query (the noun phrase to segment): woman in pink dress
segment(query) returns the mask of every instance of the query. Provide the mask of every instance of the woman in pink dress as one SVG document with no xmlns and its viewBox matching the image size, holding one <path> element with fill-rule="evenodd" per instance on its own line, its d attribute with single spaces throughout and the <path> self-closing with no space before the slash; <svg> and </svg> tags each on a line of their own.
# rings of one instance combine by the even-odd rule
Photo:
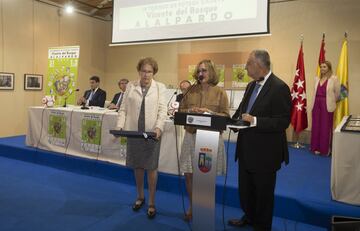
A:
<svg viewBox="0 0 360 231">
<path fill-rule="evenodd" d="M 340 84 L 338 78 L 334 75 L 333 75 L 331 62 L 325 61 L 320 64 L 320 77 L 316 77 L 315 90 L 315 94 L 313 103 L 312 116 L 311 145 L 311 150 L 317 155 L 321 155 L 328 156 L 331 152 L 331 146 L 333 126 L 333 115 L 336 108 L 336 102 L 338 101 L 340 93 Z"/>
</svg>

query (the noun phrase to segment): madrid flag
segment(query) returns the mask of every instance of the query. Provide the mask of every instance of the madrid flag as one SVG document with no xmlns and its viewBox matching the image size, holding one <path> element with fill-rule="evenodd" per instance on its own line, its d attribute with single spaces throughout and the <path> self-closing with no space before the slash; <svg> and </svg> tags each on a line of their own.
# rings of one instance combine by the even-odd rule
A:
<svg viewBox="0 0 360 231">
<path fill-rule="evenodd" d="M 300 133 L 300 132 L 308 127 L 307 112 L 306 88 L 305 79 L 305 73 L 303 53 L 303 46 L 301 42 L 301 46 L 299 51 L 296 69 L 296 73 L 294 79 L 294 81 L 291 92 L 292 100 L 291 123 L 296 133 Z"/>
</svg>

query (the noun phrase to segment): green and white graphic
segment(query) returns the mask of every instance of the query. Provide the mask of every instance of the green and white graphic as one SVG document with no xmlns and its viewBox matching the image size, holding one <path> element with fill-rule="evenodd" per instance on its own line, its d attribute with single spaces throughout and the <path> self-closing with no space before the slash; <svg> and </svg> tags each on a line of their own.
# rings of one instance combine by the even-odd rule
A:
<svg viewBox="0 0 360 231">
<path fill-rule="evenodd" d="M 121 137 L 119 138 L 120 148 L 120 159 L 126 159 L 126 155 L 127 143 L 127 137 Z"/>
<path fill-rule="evenodd" d="M 249 77 L 245 68 L 245 64 L 234 64 L 232 68 L 232 87 L 235 88 L 242 88 L 246 87 L 249 82 L 250 82 L 251 78 Z"/>
<path fill-rule="evenodd" d="M 91 114 L 84 114 L 84 116 L 82 120 L 81 133 L 81 146 L 82 150 L 89 152 L 100 153 L 101 151 L 101 124 L 102 126 L 101 119 L 101 115 Z"/>
<path fill-rule="evenodd" d="M 219 78 L 219 84 L 218 82 L 217 86 L 222 87 L 224 87 L 225 75 L 225 65 L 221 64 L 217 64 L 216 67 L 216 71 Z"/>
<path fill-rule="evenodd" d="M 76 85 L 78 73 L 78 67 L 80 46 L 69 46 L 67 47 L 59 47 L 49 48 L 48 55 L 48 72 L 46 90 L 46 95 L 50 95 L 55 97 L 55 105 L 64 105 L 66 99 L 66 104 L 75 104 L 75 94 L 73 93 L 76 89 Z"/>
<path fill-rule="evenodd" d="M 66 117 L 64 113 L 65 112 L 54 111 L 50 111 L 48 126 L 48 142 L 53 145 L 62 146 L 64 147 L 66 144 Z"/>
<path fill-rule="evenodd" d="M 188 76 L 187 80 L 191 82 L 193 85 L 195 82 L 195 78 L 194 80 L 193 74 L 196 68 L 196 65 L 189 65 L 188 68 Z"/>
</svg>

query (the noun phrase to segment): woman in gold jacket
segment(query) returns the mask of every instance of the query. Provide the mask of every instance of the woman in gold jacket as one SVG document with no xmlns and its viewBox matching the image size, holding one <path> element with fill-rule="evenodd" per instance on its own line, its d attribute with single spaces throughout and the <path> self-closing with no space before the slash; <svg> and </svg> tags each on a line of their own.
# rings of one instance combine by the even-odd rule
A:
<svg viewBox="0 0 360 231">
<path fill-rule="evenodd" d="M 220 87 L 216 86 L 219 81 L 219 79 L 216 73 L 215 66 L 213 62 L 209 60 L 202 60 L 197 65 L 193 74 L 193 76 L 197 83 L 189 88 L 180 104 L 180 111 L 203 114 L 203 113 L 220 115 L 225 116 L 229 116 L 229 101 L 226 92 Z M 186 130 L 181 150 L 180 163 L 180 170 L 185 176 L 187 192 L 188 192 L 190 202 L 190 206 L 185 215 L 185 220 L 192 220 L 192 177 L 193 169 L 192 160 L 194 155 L 195 147 L 196 128 L 192 127 L 185 127 Z M 223 175 L 226 170 L 226 158 L 224 146 L 224 142 L 220 134 L 219 141 L 217 163 L 217 175 Z"/>
</svg>

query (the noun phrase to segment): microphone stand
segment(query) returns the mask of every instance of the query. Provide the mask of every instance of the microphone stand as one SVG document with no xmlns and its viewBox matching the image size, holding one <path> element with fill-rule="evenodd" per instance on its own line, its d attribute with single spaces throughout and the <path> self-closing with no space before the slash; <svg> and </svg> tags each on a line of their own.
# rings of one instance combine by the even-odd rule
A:
<svg viewBox="0 0 360 231">
<path fill-rule="evenodd" d="M 196 82 L 197 83 L 192 84 L 186 91 L 183 95 L 183 96 L 180 102 L 179 103 L 179 109 L 181 104 L 182 103 L 185 98 L 185 97 L 195 86 L 200 84 L 200 82 L 203 78 L 203 76 L 199 76 Z"/>
<path fill-rule="evenodd" d="M 67 102 L 66 102 L 68 97 L 65 97 L 64 100 L 65 101 L 63 107 L 67 107 Z"/>
<path fill-rule="evenodd" d="M 178 94 L 177 93 L 178 88 L 173 94 L 167 104 L 167 108 L 169 108 L 170 103 L 174 96 Z"/>
<path fill-rule="evenodd" d="M 63 107 L 67 107 L 67 98 L 71 96 L 74 91 L 79 91 L 79 89 L 75 89 L 75 90 L 71 92 L 68 96 L 64 98 L 65 101 Z"/>
</svg>

